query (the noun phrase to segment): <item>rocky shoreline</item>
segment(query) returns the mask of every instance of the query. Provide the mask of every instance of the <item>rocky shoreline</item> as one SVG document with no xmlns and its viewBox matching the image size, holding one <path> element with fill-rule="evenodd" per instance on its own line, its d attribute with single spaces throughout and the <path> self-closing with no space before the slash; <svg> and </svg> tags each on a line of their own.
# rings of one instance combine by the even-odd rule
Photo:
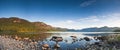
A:
<svg viewBox="0 0 120 50">
<path fill-rule="evenodd" d="M 45 42 L 42 41 L 38 41 L 32 40 L 25 38 L 21 40 L 16 39 L 9 37 L 11 36 L 4 35 L 0 35 L 0 50 L 41 50 L 43 48 L 44 44 L 41 44 Z M 90 44 L 89 46 L 89 44 L 84 47 L 86 48 L 75 48 L 75 50 L 120 50 L 120 40 L 118 39 L 120 36 L 120 34 L 115 34 L 111 35 L 98 37 L 94 37 L 94 39 L 99 40 L 100 40 L 100 41 L 93 44 Z M 61 37 L 62 38 L 57 38 L 59 39 L 63 38 Z M 46 44 L 47 46 L 49 45 L 47 44 Z M 76 42 L 78 42 L 77 40 Z"/>
<path fill-rule="evenodd" d="M 37 46 L 37 42 L 32 42 L 32 41 L 28 43 L 28 42 L 16 40 L 7 36 L 0 36 L 0 50 L 37 50 L 38 49 Z"/>
</svg>

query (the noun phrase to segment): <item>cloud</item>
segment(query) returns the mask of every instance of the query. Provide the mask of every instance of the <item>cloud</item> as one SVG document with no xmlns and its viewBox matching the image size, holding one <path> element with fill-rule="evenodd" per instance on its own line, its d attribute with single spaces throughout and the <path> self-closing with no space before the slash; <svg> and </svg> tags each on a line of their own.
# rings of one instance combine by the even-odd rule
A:
<svg viewBox="0 0 120 50">
<path fill-rule="evenodd" d="M 73 28 L 75 26 L 73 24 L 76 22 L 72 20 L 66 20 L 64 21 L 60 21 L 52 23 L 47 23 L 55 27 L 68 28 Z"/>
<path fill-rule="evenodd" d="M 98 22 L 99 20 L 100 19 L 96 16 L 90 16 L 86 18 L 82 18 L 77 21 L 86 22 Z"/>
<path fill-rule="evenodd" d="M 105 19 L 101 21 L 104 23 L 101 23 L 107 26 L 116 27 L 120 27 L 120 13 L 116 13 L 108 15 L 107 15 L 102 18 L 103 19 Z"/>
<path fill-rule="evenodd" d="M 89 1 L 85 1 L 80 4 L 81 7 L 86 7 L 93 4 L 93 3 L 97 1 L 95 0 L 87 0 Z"/>
<path fill-rule="evenodd" d="M 66 21 L 64 22 L 66 23 L 70 23 L 68 24 L 73 23 L 75 22 L 72 20 L 68 20 Z"/>
<path fill-rule="evenodd" d="M 82 25 L 82 22 L 84 26 L 87 27 L 101 27 L 105 26 L 114 27 L 120 27 L 120 13 L 112 13 L 114 14 L 109 14 L 98 16 L 90 16 L 86 18 L 83 18 L 79 21 Z"/>
<path fill-rule="evenodd" d="M 73 29 L 79 29 L 91 27 L 101 27 L 105 26 L 114 27 L 120 27 L 120 13 L 113 13 L 113 14 L 99 15 L 98 16 L 96 15 L 86 17 L 78 19 L 70 20 L 61 21 L 52 23 L 49 24 L 56 27 L 68 28 Z"/>
</svg>

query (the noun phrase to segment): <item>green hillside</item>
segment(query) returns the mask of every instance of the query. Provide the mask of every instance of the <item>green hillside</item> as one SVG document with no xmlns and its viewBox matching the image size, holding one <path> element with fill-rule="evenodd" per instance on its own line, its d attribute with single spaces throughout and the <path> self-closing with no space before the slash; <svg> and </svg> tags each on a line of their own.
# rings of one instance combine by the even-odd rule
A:
<svg viewBox="0 0 120 50">
<path fill-rule="evenodd" d="M 12 32 L 10 31 L 15 32 L 41 32 L 54 30 L 54 28 L 42 22 L 30 22 L 26 20 L 15 17 L 12 17 L 8 18 L 0 18 L 0 31 L 6 31 L 10 32 L 8 31 Z"/>
</svg>

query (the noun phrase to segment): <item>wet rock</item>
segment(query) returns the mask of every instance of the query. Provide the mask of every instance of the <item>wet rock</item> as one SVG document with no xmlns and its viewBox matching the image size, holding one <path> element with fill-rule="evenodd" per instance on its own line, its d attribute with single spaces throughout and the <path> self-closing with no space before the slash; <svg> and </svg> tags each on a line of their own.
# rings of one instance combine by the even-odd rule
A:
<svg viewBox="0 0 120 50">
<path fill-rule="evenodd" d="M 90 41 L 90 38 L 86 37 L 84 37 L 84 40 L 89 41 Z"/>
</svg>

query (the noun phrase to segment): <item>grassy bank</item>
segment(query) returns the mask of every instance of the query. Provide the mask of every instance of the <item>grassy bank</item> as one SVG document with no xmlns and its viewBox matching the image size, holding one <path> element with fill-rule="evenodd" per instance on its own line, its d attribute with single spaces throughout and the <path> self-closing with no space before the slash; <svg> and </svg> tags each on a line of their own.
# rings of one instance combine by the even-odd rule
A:
<svg viewBox="0 0 120 50">
<path fill-rule="evenodd" d="M 29 32 L 24 33 L 26 32 L 22 33 L 18 32 L 5 32 L 7 31 L 2 32 L 4 31 L 0 32 L 0 35 L 5 36 L 9 36 L 13 38 L 16 38 L 17 37 L 21 39 L 21 40 L 25 38 L 27 38 L 37 40 L 42 40 L 50 36 L 52 34 L 48 33 L 50 34 L 46 33 L 41 33 Z"/>
</svg>

